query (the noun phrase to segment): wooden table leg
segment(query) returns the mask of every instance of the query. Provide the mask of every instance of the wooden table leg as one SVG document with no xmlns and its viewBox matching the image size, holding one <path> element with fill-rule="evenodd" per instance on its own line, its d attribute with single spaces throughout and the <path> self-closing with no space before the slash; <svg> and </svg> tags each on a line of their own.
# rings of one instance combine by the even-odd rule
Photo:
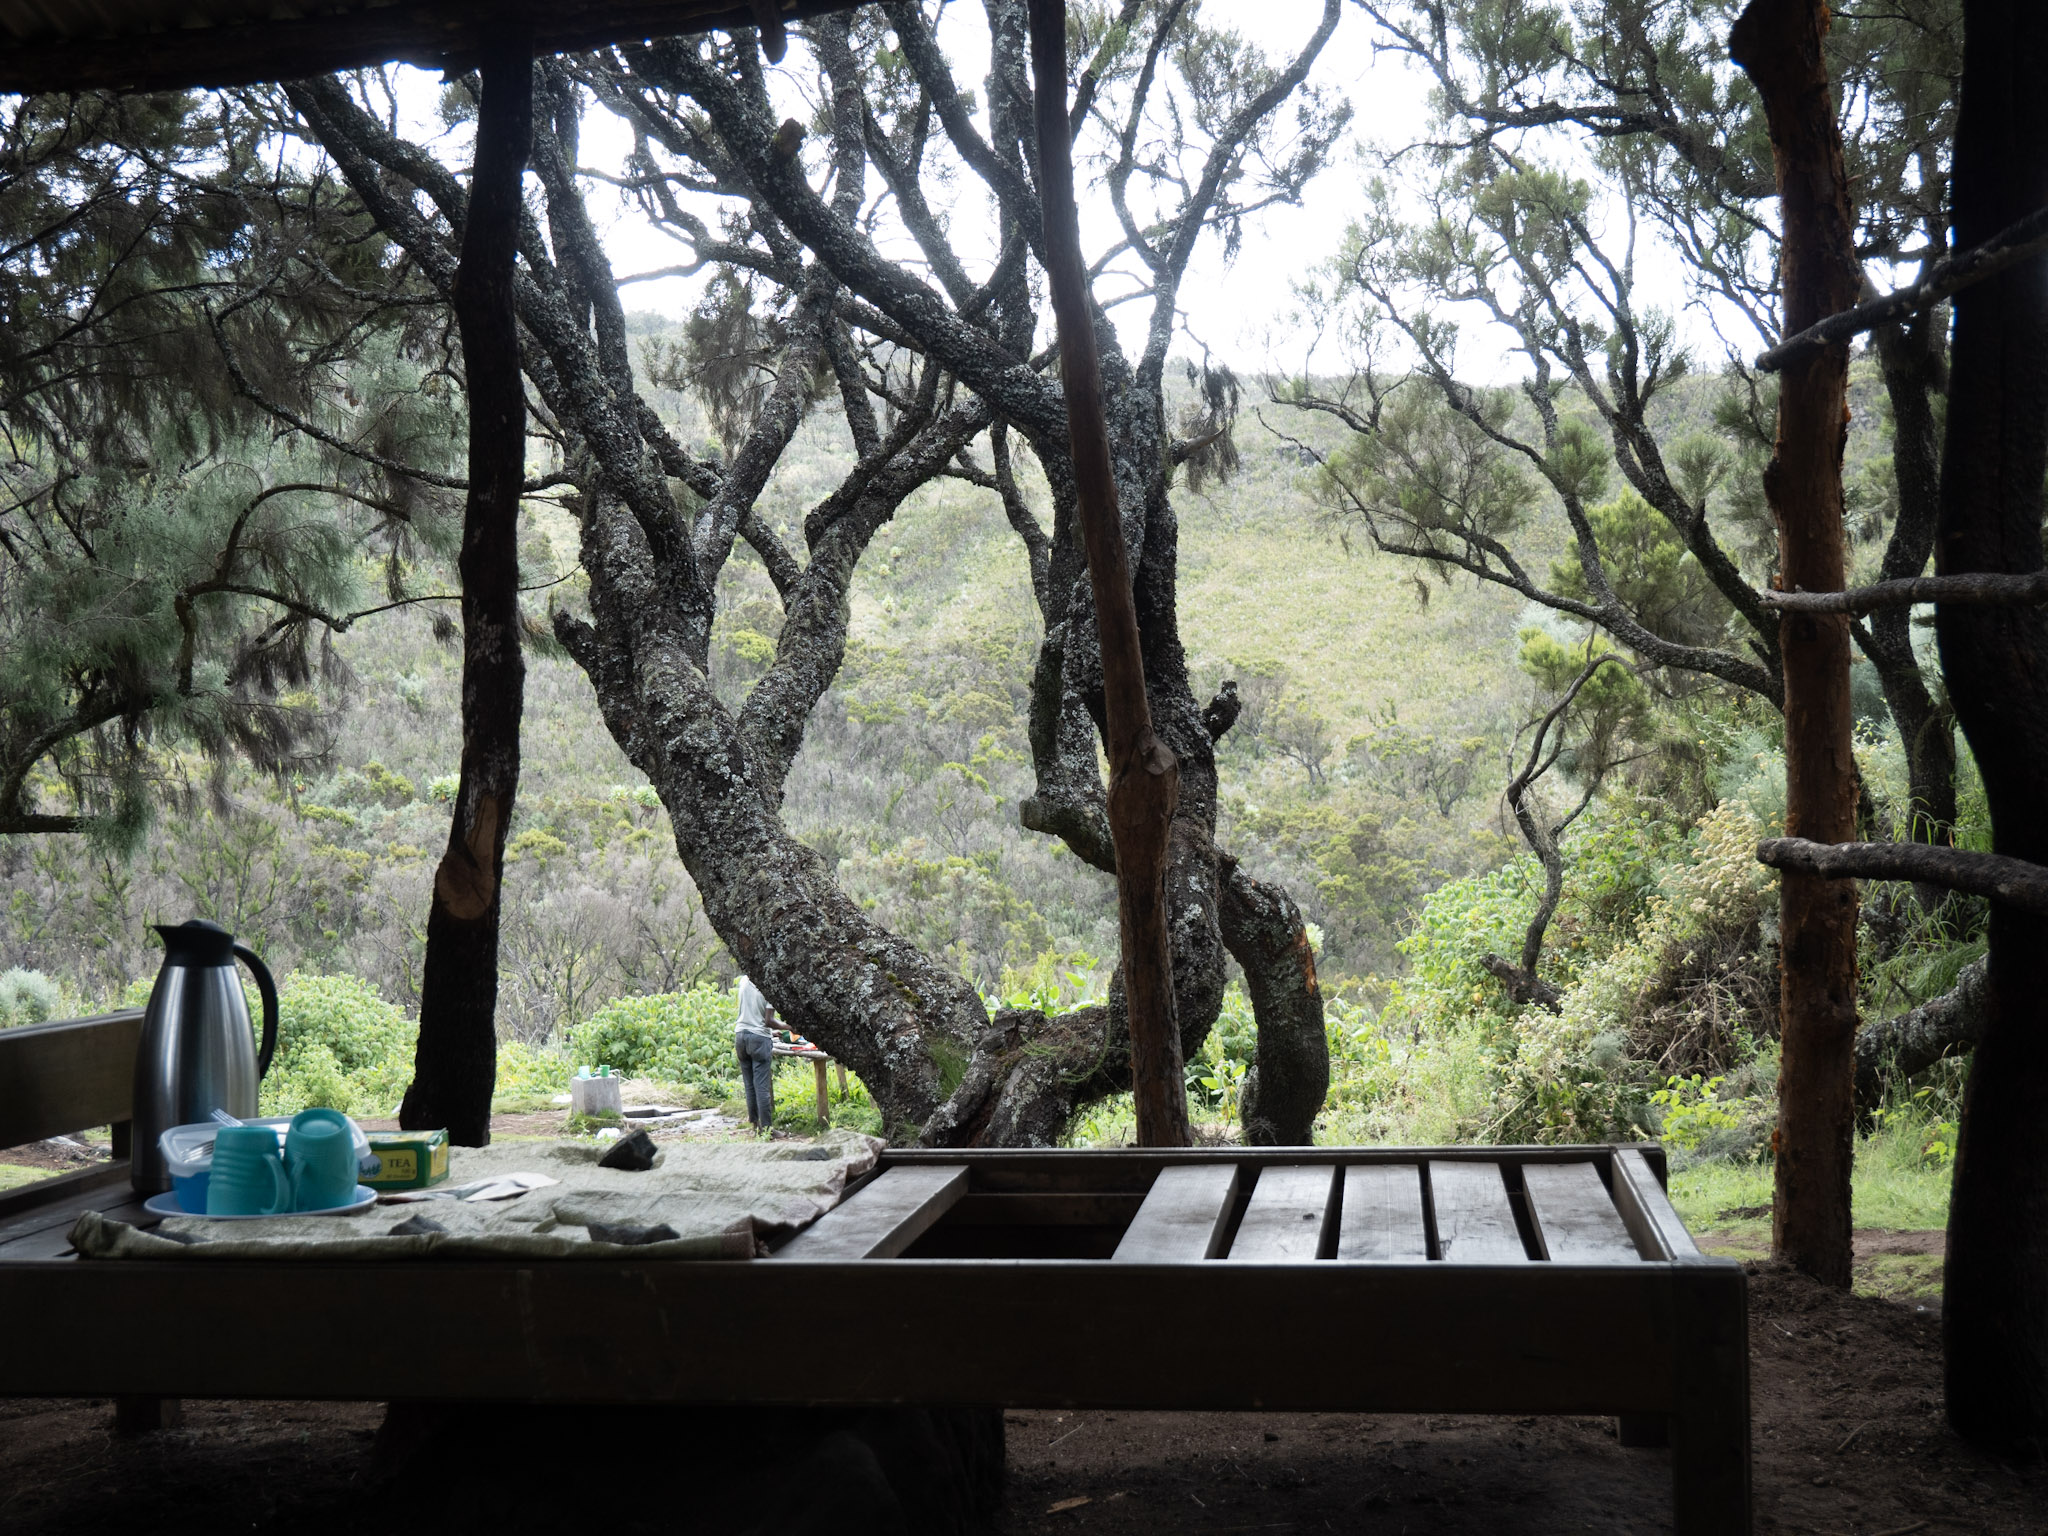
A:
<svg viewBox="0 0 2048 1536">
<path fill-rule="evenodd" d="M 1669 1428 L 1667 1416 L 1655 1414 L 1619 1415 L 1617 1421 L 1618 1444 L 1626 1448 L 1663 1448 L 1669 1446 Z"/>
<path fill-rule="evenodd" d="M 114 1398 L 116 1432 L 124 1437 L 182 1427 L 182 1403 L 181 1399 L 147 1395 L 119 1395 Z"/>
<path fill-rule="evenodd" d="M 848 1092 L 847 1074 L 843 1062 L 834 1061 L 840 1098 L 844 1100 Z"/>
<path fill-rule="evenodd" d="M 1700 1269 L 1687 1274 L 1683 1265 L 1674 1290 L 1676 1412 L 1671 1415 L 1676 1536 L 1749 1536 L 1752 1531 L 1749 1366 L 1745 1274 L 1738 1268 Z"/>
<path fill-rule="evenodd" d="M 813 1060 L 815 1072 L 817 1120 L 821 1129 L 829 1124 L 827 1092 L 828 1094 L 826 1060 L 821 1057 Z"/>
</svg>

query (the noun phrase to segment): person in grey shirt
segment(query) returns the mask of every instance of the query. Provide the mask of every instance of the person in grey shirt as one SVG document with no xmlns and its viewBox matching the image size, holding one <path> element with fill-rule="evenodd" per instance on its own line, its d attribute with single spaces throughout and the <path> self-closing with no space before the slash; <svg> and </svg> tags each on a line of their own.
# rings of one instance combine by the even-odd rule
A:
<svg viewBox="0 0 2048 1536">
<path fill-rule="evenodd" d="M 741 975 L 737 984 L 739 1015 L 735 1036 L 735 1046 L 750 1121 L 756 1129 L 765 1130 L 772 1126 L 774 1107 L 773 1078 L 773 1037 L 771 1026 L 775 1021 L 774 1009 L 746 975 Z"/>
</svg>

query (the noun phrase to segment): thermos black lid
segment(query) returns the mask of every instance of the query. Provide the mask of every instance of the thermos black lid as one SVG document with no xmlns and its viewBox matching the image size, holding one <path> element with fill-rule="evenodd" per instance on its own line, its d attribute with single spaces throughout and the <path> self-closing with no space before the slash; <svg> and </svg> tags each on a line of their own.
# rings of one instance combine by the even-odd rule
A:
<svg viewBox="0 0 2048 1536">
<path fill-rule="evenodd" d="M 218 924 L 202 919 L 193 919 L 178 925 L 155 925 L 165 943 L 167 960 L 185 964 L 216 965 L 232 963 L 234 936 Z"/>
</svg>

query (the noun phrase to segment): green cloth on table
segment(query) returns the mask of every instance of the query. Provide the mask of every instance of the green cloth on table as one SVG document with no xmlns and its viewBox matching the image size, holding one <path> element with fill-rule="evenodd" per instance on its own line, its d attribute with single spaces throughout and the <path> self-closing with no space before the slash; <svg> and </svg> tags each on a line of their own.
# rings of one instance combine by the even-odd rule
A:
<svg viewBox="0 0 2048 1536">
<path fill-rule="evenodd" d="M 152 1231 L 85 1212 L 69 1234 L 73 1247 L 85 1259 L 242 1259 L 565 1258 L 744 1259 L 756 1256 L 766 1239 L 801 1229 L 836 1204 L 847 1183 L 873 1168 L 884 1142 L 855 1132 L 832 1131 L 809 1143 L 665 1143 L 655 1167 L 637 1172 L 597 1167 L 609 1142 L 508 1143 L 450 1150 L 450 1186 L 513 1173 L 542 1173 L 561 1182 L 491 1203 L 439 1199 L 376 1204 L 349 1216 L 289 1216 L 229 1221 L 190 1215 L 167 1217 Z M 594 1239 L 591 1224 L 611 1229 L 671 1228 L 673 1238 L 626 1244 Z M 444 1232 L 394 1236 L 391 1228 L 422 1216 L 448 1229 Z"/>
</svg>

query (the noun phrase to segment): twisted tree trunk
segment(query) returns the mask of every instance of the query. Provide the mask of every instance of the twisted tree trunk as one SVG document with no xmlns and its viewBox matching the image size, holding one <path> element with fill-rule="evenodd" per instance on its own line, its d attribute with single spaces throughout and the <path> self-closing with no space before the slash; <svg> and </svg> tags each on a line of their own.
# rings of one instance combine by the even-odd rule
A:
<svg viewBox="0 0 2048 1536">
<path fill-rule="evenodd" d="M 1935 315 L 1923 312 L 1902 324 L 1883 327 L 1874 335 L 1895 423 L 1892 454 L 1899 507 L 1881 567 L 1881 581 L 1922 576 L 1933 550 L 1939 495 L 1940 438 L 1933 404 L 1944 377 Z M 1932 844 L 1949 843 L 1956 814 L 1954 718 L 1948 706 L 1932 697 L 1913 647 L 1910 608 L 1882 608 L 1870 616 L 1865 653 L 1873 663 L 1908 760 L 1908 838 Z M 1937 886 L 1915 886 L 1916 900 L 1930 912 L 1944 896 Z"/>
<path fill-rule="evenodd" d="M 609 60 L 544 63 L 556 112 L 535 135 L 533 166 L 546 194 L 545 221 L 522 219 L 516 289 L 526 368 L 578 483 L 590 616 L 555 615 L 556 633 L 588 675 L 612 735 L 658 789 L 714 930 L 786 1017 L 861 1073 L 893 1137 L 936 1144 L 1048 1142 L 1079 1106 L 1133 1085 L 1127 984 L 1120 971 L 1107 1004 L 1057 1018 L 1007 1012 L 991 1022 L 967 981 L 875 923 L 780 821 L 783 782 L 845 653 L 852 573 L 870 541 L 913 491 L 945 472 L 992 484 L 1025 546 L 1046 629 L 1033 679 L 1030 738 L 1038 785 L 1022 819 L 1058 833 L 1088 863 L 1114 874 L 1118 857 L 1096 753 L 1109 713 L 1064 394 L 1031 360 L 1037 321 L 1021 253 L 1042 245 L 1022 0 L 991 0 L 992 58 L 1005 83 L 990 99 L 991 144 L 965 111 L 922 15 L 907 5 L 889 11 L 925 94 L 895 137 L 867 118 L 843 15 L 817 19 L 808 39 L 831 82 L 830 197 L 815 191 L 778 125 L 751 32 L 741 28 L 714 59 L 687 42 L 662 41 Z M 772 281 L 791 302 L 787 351 L 753 430 L 724 465 L 694 459 L 637 392 L 616 282 L 575 187 L 571 77 L 745 209 L 749 235 L 718 249 Z M 1202 1041 L 1220 1010 L 1226 961 L 1213 744 L 1189 685 L 1175 608 L 1177 545 L 1162 380 L 1179 273 L 1219 199 L 1242 138 L 1296 88 L 1337 22 L 1339 0 L 1328 0 L 1309 44 L 1226 124 L 1160 262 L 1160 322 L 1135 367 L 1098 323 L 1110 474 L 1129 562 L 1128 589 L 1153 734 L 1179 764 L 1179 795 L 1164 826 L 1166 976 L 1181 1055 Z M 456 268 L 441 225 L 461 227 L 464 192 L 430 154 L 397 138 L 330 79 L 293 83 L 288 93 L 373 218 L 445 292 Z M 1265 891 L 1259 914 L 1230 927 L 1255 989 L 1271 1088 L 1304 1139 L 1327 1079 L 1318 1065 L 1321 1007 L 1310 966 L 1284 964 L 1302 934 L 1290 904 Z M 716 698 L 707 676 L 719 574 L 739 539 L 759 554 L 784 608 L 774 662 L 735 712 Z M 786 545 L 753 509 L 828 363 L 859 459 Z M 1008 257 L 975 289 L 914 192 L 926 120 L 932 114 L 996 198 Z M 881 159 L 913 236 L 930 247 L 942 293 L 877 252 L 862 225 L 865 159 Z M 1010 433 L 1029 441 L 1052 487 L 1053 528 L 1043 531 L 1015 486 Z M 968 445 L 999 421 L 1006 428 L 992 481 L 972 465 Z M 855 327 L 894 358 L 885 385 L 864 374 Z M 878 420 L 869 393 L 887 394 L 889 429 Z"/>
<path fill-rule="evenodd" d="M 1775 1167 L 1773 1253 L 1831 1285 L 1850 1283 L 1857 898 L 1853 884 L 1787 871 L 1781 881 L 1782 1062 Z M 1822 48 L 1828 13 L 1823 0 L 1752 0 L 1731 33 L 1730 54 L 1757 84 L 1769 121 L 1781 206 L 1784 331 L 1794 333 L 1855 302 L 1861 284 L 1842 153 Z M 1788 590 L 1839 591 L 1847 579 L 1841 467 L 1847 432 L 1847 343 L 1837 341 L 1783 370 L 1776 447 L 1764 484 L 1780 533 L 1782 579 Z M 1793 613 L 1781 620 L 1787 772 L 1787 832 L 1823 843 L 1855 837 L 1856 771 L 1851 749 L 1848 619 L 1842 615 Z"/>
<path fill-rule="evenodd" d="M 461 771 L 447 849 L 437 868 L 427 925 L 415 1075 L 400 1107 L 400 1124 L 409 1129 L 444 1128 L 459 1146 L 488 1144 L 497 1050 L 495 1019 L 504 848 L 517 794 L 524 672 L 518 602 L 517 523 L 524 475 L 525 413 L 514 283 L 517 226 L 532 123 L 532 57 L 523 29 L 509 27 L 483 61 L 474 168 L 452 297 L 462 341 L 469 414 L 469 486 L 458 566 L 462 580 L 463 658 Z"/>
<path fill-rule="evenodd" d="M 1329 1086 L 1329 1051 L 1314 956 L 1297 907 L 1282 888 L 1253 879 L 1231 855 L 1219 858 L 1223 876 L 1221 916 L 1223 940 L 1242 969 L 1258 1023 L 1255 1057 L 1240 1095 L 1240 1116 L 1247 1140 L 1256 1145 L 1309 1145 Z"/>
</svg>

